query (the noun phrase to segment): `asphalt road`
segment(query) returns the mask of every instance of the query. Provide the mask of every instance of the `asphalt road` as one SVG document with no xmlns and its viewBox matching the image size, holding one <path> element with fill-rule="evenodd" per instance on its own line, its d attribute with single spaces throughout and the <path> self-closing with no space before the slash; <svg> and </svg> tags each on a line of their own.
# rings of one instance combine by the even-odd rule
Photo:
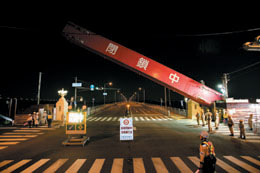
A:
<svg viewBox="0 0 260 173">
<path fill-rule="evenodd" d="M 27 131 L 37 136 L 24 141 L 19 141 L 19 144 L 9 145 L 7 148 L 0 150 L 0 171 L 15 172 L 20 172 L 24 170 L 30 172 L 29 169 L 39 172 L 47 171 L 48 172 L 64 172 L 69 169 L 75 172 L 92 172 L 121 172 L 119 171 L 128 172 L 141 172 L 145 170 L 147 172 L 180 172 L 181 169 L 186 172 L 192 171 L 194 172 L 197 168 L 198 161 L 196 159 L 199 155 L 199 148 L 200 142 L 199 135 L 200 131 L 208 129 L 196 125 L 194 120 L 178 119 L 178 116 L 165 116 L 159 110 L 144 104 L 131 103 L 130 112 L 135 127 L 134 134 L 134 140 L 127 142 L 119 140 L 119 118 L 124 116 L 126 111 L 126 103 L 107 105 L 105 108 L 88 117 L 87 126 L 87 135 L 91 139 L 84 147 L 80 146 L 63 146 L 62 142 L 66 140 L 65 129 L 62 127 L 57 129 L 47 130 L 43 128 L 35 129 L 40 131 L 31 132 Z M 210 139 L 214 144 L 219 164 L 216 169 L 219 172 L 251 172 L 260 171 L 260 143 L 256 142 L 248 142 L 220 133 L 215 133 L 210 135 Z M 9 132 L 14 134 L 14 130 L 1 130 L 0 143 L 2 136 Z"/>
</svg>

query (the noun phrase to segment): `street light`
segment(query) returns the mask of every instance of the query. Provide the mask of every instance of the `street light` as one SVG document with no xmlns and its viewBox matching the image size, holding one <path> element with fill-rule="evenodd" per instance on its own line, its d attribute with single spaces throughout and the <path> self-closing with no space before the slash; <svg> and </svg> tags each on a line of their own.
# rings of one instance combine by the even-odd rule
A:
<svg viewBox="0 0 260 173">
<path fill-rule="evenodd" d="M 223 95 L 225 96 L 226 95 L 226 91 L 225 87 L 221 84 L 217 84 L 219 85 L 217 86 L 220 90 Z"/>
<path fill-rule="evenodd" d="M 143 90 L 143 103 L 145 103 L 145 89 L 140 87 L 137 89 L 140 91 Z M 138 93 L 138 102 L 139 100 L 139 92 Z"/>
<path fill-rule="evenodd" d="M 65 91 L 63 87 L 62 89 L 58 91 L 58 94 L 62 97 L 66 96 L 68 92 L 66 89 Z"/>
</svg>

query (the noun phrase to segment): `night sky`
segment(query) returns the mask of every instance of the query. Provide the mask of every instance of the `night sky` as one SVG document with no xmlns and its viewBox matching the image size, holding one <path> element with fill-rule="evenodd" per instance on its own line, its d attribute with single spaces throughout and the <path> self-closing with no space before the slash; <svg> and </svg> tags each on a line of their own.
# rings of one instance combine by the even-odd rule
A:
<svg viewBox="0 0 260 173">
<path fill-rule="evenodd" d="M 67 41 L 62 35 L 63 27 L 70 21 L 127 47 L 159 62 L 197 81 L 204 80 L 207 86 L 217 90 L 217 86 L 221 81 L 222 73 L 229 73 L 254 63 L 260 61 L 260 52 L 249 52 L 242 49 L 243 43 L 254 40 L 256 36 L 260 35 L 260 30 L 249 32 L 239 32 L 231 34 L 199 35 L 206 34 L 245 30 L 255 28 L 260 28 L 260 23 L 256 22 L 257 11 L 248 12 L 244 9 L 220 6 L 198 7 L 183 4 L 179 6 L 166 4 L 161 5 L 153 4 L 153 7 L 148 6 L 139 6 L 135 4 L 120 4 L 117 8 L 111 4 L 107 5 L 79 4 L 65 4 L 65 7 L 36 5 L 21 7 L 7 6 L 7 12 L 3 15 L 0 29 L 1 57 L 1 77 L 0 96 L 11 97 L 35 98 L 37 94 L 38 76 L 40 71 L 43 72 L 42 79 L 41 98 L 58 99 L 57 91 L 62 88 L 69 90 L 68 99 L 75 93 L 71 86 L 75 76 L 87 82 L 87 86 L 93 84 L 100 86 L 107 82 L 113 81 L 113 88 L 120 88 L 122 93 L 129 98 L 139 87 L 146 88 L 146 100 L 157 101 L 164 97 L 163 87 L 102 57 L 90 52 Z M 229 89 L 229 97 L 242 98 L 260 98 L 260 65 L 258 65 L 230 76 Z M 94 96 L 98 101 L 102 101 L 102 92 L 88 92 L 79 93 L 89 102 Z M 179 95 L 172 92 L 172 100 L 184 99 Z M 114 92 L 110 92 L 107 100 L 114 101 Z"/>
</svg>

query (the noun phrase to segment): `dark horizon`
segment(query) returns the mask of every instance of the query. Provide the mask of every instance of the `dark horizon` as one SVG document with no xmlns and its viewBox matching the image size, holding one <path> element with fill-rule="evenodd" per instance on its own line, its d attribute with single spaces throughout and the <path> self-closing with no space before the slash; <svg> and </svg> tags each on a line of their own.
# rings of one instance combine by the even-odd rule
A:
<svg viewBox="0 0 260 173">
<path fill-rule="evenodd" d="M 137 74 L 67 41 L 62 35 L 62 30 L 68 21 L 72 22 L 125 46 L 173 69 L 197 81 L 204 80 L 207 86 L 218 91 L 217 85 L 221 82 L 222 74 L 232 72 L 259 61 L 260 52 L 248 52 L 241 48 L 246 41 L 251 41 L 259 35 L 259 30 L 248 32 L 237 32 L 259 27 L 255 21 L 246 19 L 238 10 L 231 14 L 227 10 L 222 14 L 211 14 L 210 20 L 199 13 L 189 16 L 177 17 L 177 13 L 161 14 L 151 13 L 141 16 L 124 16 L 124 19 L 104 17 L 93 12 L 78 9 L 70 11 L 51 12 L 46 15 L 41 11 L 33 13 L 39 18 L 35 20 L 25 15 L 11 17 L 1 24 L 2 54 L 5 60 L 2 65 L 9 69 L 1 69 L 1 77 L 0 96 L 5 97 L 13 97 L 36 98 L 38 86 L 38 73 L 43 72 L 42 79 L 41 98 L 58 99 L 57 91 L 62 88 L 69 91 L 67 99 L 74 95 L 74 89 L 71 85 L 75 77 L 88 82 L 88 85 L 93 84 L 100 86 L 107 82 L 113 82 L 113 88 L 120 88 L 123 94 L 128 98 L 141 87 L 145 88 L 147 100 L 159 100 L 164 97 L 163 87 Z M 231 75 L 229 86 L 229 96 L 236 98 L 260 98 L 260 83 L 257 79 L 260 73 L 259 64 L 251 68 Z M 172 100 L 184 99 L 180 95 L 172 92 Z M 96 97 L 102 98 L 101 91 Z M 94 93 L 84 93 L 86 97 Z M 234 33 L 226 34 L 221 33 L 235 31 Z M 197 35 L 219 33 L 215 35 Z M 111 12 L 111 16 L 117 15 Z"/>
</svg>

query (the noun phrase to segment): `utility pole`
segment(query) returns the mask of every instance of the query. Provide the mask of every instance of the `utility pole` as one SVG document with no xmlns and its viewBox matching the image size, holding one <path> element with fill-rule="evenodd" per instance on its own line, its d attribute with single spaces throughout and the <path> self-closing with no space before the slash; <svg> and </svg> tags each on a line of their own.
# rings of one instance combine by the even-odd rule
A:
<svg viewBox="0 0 260 173">
<path fill-rule="evenodd" d="M 74 100 L 74 104 L 76 110 L 77 104 L 77 87 L 75 87 Z M 75 78 L 75 83 L 77 83 L 77 75 Z"/>
<path fill-rule="evenodd" d="M 171 107 L 171 96 L 169 88 L 168 91 L 168 95 L 169 99 L 168 97 L 169 104 L 169 107 Z"/>
<path fill-rule="evenodd" d="M 37 105 L 41 104 L 40 103 L 40 96 L 41 84 L 41 80 L 42 72 L 39 72 L 39 77 L 38 88 L 37 101 Z"/>
<path fill-rule="evenodd" d="M 228 73 L 224 73 L 222 79 L 222 81 L 225 92 L 224 94 L 225 98 L 228 98 L 228 81 L 229 81 L 228 77 Z"/>
<path fill-rule="evenodd" d="M 143 89 L 143 101 L 145 104 L 145 89 Z"/>
<path fill-rule="evenodd" d="M 164 87 L 164 91 L 165 99 L 165 110 L 167 110 L 167 89 L 168 88 Z"/>
<path fill-rule="evenodd" d="M 11 97 L 9 104 L 9 117 L 11 117 L 12 104 L 12 99 Z"/>
<path fill-rule="evenodd" d="M 15 99 L 15 103 L 14 114 L 14 120 L 16 115 L 17 109 L 17 98 L 13 98 Z"/>
</svg>

